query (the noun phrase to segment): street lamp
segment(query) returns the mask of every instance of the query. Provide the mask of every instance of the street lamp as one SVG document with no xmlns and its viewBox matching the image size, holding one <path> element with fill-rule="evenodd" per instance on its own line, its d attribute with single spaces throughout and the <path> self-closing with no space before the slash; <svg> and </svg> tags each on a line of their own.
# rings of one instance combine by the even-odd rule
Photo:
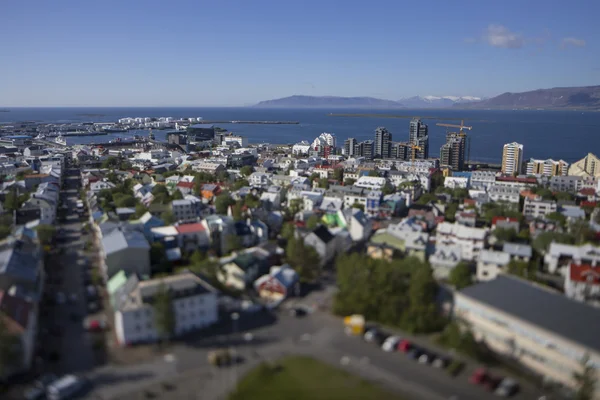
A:
<svg viewBox="0 0 600 400">
<path fill-rule="evenodd" d="M 237 331 L 237 322 L 240 316 L 239 313 L 235 312 L 230 315 L 230 317 L 233 323 L 233 333 L 232 335 L 233 339 L 232 343 L 233 343 L 232 347 L 233 347 L 232 357 L 233 361 L 233 375 L 234 385 L 236 384 L 237 380 L 237 357 L 235 349 L 235 339 Z"/>
</svg>

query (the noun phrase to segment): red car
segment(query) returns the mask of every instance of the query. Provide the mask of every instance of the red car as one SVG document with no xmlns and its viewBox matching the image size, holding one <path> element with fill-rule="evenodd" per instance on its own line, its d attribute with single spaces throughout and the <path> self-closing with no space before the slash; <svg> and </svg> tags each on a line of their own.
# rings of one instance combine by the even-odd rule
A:
<svg viewBox="0 0 600 400">
<path fill-rule="evenodd" d="M 408 340 L 404 339 L 403 339 L 398 343 L 397 348 L 397 350 L 402 352 L 405 353 L 406 353 L 411 349 L 412 345 Z"/>
<path fill-rule="evenodd" d="M 476 385 L 483 384 L 485 383 L 489 376 L 489 375 L 488 371 L 484 368 L 479 368 L 474 371 L 474 372 L 469 379 L 469 382 Z"/>
<path fill-rule="evenodd" d="M 488 375 L 487 378 L 484 383 L 484 386 L 487 390 L 491 392 L 496 390 L 496 389 L 499 385 L 502 379 L 503 378 Z"/>
<path fill-rule="evenodd" d="M 100 332 L 105 330 L 107 326 L 105 321 L 103 320 L 90 320 L 87 325 L 86 329 L 91 332 Z"/>
</svg>

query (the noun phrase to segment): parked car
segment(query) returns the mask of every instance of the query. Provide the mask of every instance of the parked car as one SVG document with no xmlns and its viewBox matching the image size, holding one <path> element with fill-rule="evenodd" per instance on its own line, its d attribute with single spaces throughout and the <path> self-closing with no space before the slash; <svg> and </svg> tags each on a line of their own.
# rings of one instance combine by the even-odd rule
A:
<svg viewBox="0 0 600 400">
<path fill-rule="evenodd" d="M 392 352 L 397 350 L 398 343 L 402 340 L 399 336 L 390 336 L 383 342 L 382 346 L 382 350 L 388 352 Z"/>
<path fill-rule="evenodd" d="M 308 315 L 308 311 L 306 308 L 302 307 L 292 307 L 289 312 L 290 316 L 297 317 L 304 317 L 304 316 Z"/>
<path fill-rule="evenodd" d="M 374 343 L 381 347 L 383 343 L 384 343 L 388 336 L 388 335 L 384 333 L 377 328 L 369 328 L 365 333 L 363 337 L 366 342 L 370 343 Z"/>
<path fill-rule="evenodd" d="M 485 368 L 481 367 L 477 369 L 476 369 L 469 379 L 469 382 L 476 385 L 483 384 L 487 379 L 489 375 L 488 371 Z"/>
<path fill-rule="evenodd" d="M 65 375 L 50 385 L 48 387 L 46 391 L 47 398 L 50 400 L 59 400 L 71 398 L 78 393 L 84 389 L 86 383 L 83 378 L 78 377 L 74 375 Z"/>
<path fill-rule="evenodd" d="M 415 346 L 413 346 L 406 352 L 407 356 L 408 356 L 413 359 L 418 360 L 421 355 L 423 354 L 423 350 Z"/>
<path fill-rule="evenodd" d="M 503 378 L 497 387 L 494 393 L 499 396 L 504 397 L 509 397 L 517 393 L 519 389 L 519 385 L 514 379 L 508 378 Z"/>
<path fill-rule="evenodd" d="M 444 356 L 441 356 L 437 355 L 431 363 L 433 367 L 442 369 L 447 367 L 451 362 L 452 361 L 448 358 Z"/>
<path fill-rule="evenodd" d="M 407 353 L 412 347 L 412 343 L 409 341 L 405 339 L 402 339 L 398 344 L 397 349 L 398 347 L 398 350 L 404 353 Z"/>
<path fill-rule="evenodd" d="M 92 319 L 87 321 L 85 325 L 85 329 L 90 332 L 100 332 L 106 330 L 107 326 L 107 324 L 105 320 Z"/>
<path fill-rule="evenodd" d="M 435 358 L 435 355 L 425 350 L 423 350 L 421 355 L 419 356 L 418 361 L 419 363 L 424 364 L 428 364 L 432 362 Z"/>
<path fill-rule="evenodd" d="M 488 376 L 484 383 L 484 387 L 490 392 L 494 392 L 499 385 L 502 380 L 502 378 L 489 375 Z"/>
</svg>

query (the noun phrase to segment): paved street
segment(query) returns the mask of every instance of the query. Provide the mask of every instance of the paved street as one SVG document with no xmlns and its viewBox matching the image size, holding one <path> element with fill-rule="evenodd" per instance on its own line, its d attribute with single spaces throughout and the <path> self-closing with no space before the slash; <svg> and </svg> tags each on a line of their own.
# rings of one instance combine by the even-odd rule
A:
<svg viewBox="0 0 600 400">
<path fill-rule="evenodd" d="M 471 363 L 462 374 L 455 378 L 450 377 L 446 372 L 419 364 L 400 353 L 385 353 L 374 345 L 366 343 L 358 337 L 349 337 L 344 334 L 341 320 L 320 311 L 303 318 L 294 318 L 281 311 L 274 323 L 252 330 L 253 338 L 251 342 L 244 341 L 243 335 L 248 325 L 259 323 L 262 317 L 246 316 L 239 321 L 234 335 L 232 325 L 223 328 L 221 334 L 189 341 L 185 344 L 176 344 L 170 347 L 168 357 L 160 356 L 151 364 L 129 368 L 114 368 L 92 374 L 91 378 L 95 385 L 94 390 L 85 398 L 98 399 L 144 398 L 146 390 L 155 398 L 222 399 L 235 387 L 235 383 L 245 372 L 265 359 L 275 359 L 290 354 L 305 354 L 340 367 L 398 392 L 406 394 L 408 399 L 439 400 L 452 398 L 456 400 L 471 399 L 475 400 L 498 398 L 482 388 L 468 383 L 468 377 L 476 366 Z M 222 346 L 232 346 L 246 360 L 238 366 L 225 369 L 217 369 L 208 365 L 206 358 L 209 350 Z M 536 399 L 540 394 L 526 385 L 514 399 Z M 348 356 L 349 364 L 345 366 L 340 365 L 340 359 Z"/>
</svg>

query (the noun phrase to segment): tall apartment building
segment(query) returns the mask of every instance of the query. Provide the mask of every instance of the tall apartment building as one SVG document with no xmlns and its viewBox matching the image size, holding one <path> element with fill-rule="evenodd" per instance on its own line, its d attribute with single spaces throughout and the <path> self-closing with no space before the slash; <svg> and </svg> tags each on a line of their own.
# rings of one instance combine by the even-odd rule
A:
<svg viewBox="0 0 600 400">
<path fill-rule="evenodd" d="M 600 159 L 592 153 L 588 153 L 584 158 L 574 163 L 570 166 L 568 171 L 568 175 L 576 176 L 591 177 L 600 177 Z"/>
<path fill-rule="evenodd" d="M 392 135 L 385 127 L 378 127 L 375 132 L 375 150 L 374 158 L 390 158 Z"/>
<path fill-rule="evenodd" d="M 451 132 L 446 135 L 446 143 L 440 148 L 440 165 L 444 167 L 448 167 L 456 171 L 464 170 L 466 142 L 466 137 L 454 132 Z"/>
<path fill-rule="evenodd" d="M 566 176 L 569 168 L 569 164 L 562 160 L 557 161 L 550 159 L 542 160 L 531 158 L 527 164 L 526 171 L 527 175 L 533 175 L 556 176 Z"/>
<path fill-rule="evenodd" d="M 351 157 L 355 155 L 355 147 L 357 143 L 356 139 L 354 138 L 349 138 L 345 140 L 344 145 L 344 152 L 346 157 Z"/>
<path fill-rule="evenodd" d="M 502 172 L 507 175 L 520 174 L 521 172 L 521 167 L 523 159 L 523 145 L 515 142 L 514 142 L 503 145 L 502 168 Z"/>
<path fill-rule="evenodd" d="M 393 142 L 391 145 L 391 152 L 390 157 L 394 159 L 406 161 L 404 160 L 410 160 L 411 154 L 411 150 L 408 143 L 404 142 Z"/>
<path fill-rule="evenodd" d="M 415 155 L 415 159 L 425 159 L 429 158 L 429 148 L 428 127 L 426 124 L 422 123 L 420 119 L 416 118 L 411 120 L 409 130 L 409 143 L 417 146 L 421 147 L 421 150 L 416 150 Z"/>
<path fill-rule="evenodd" d="M 375 147 L 374 145 L 374 141 L 372 140 L 367 140 L 356 144 L 354 148 L 354 155 L 356 156 L 363 157 L 368 160 L 372 160 L 374 156 Z"/>
</svg>

